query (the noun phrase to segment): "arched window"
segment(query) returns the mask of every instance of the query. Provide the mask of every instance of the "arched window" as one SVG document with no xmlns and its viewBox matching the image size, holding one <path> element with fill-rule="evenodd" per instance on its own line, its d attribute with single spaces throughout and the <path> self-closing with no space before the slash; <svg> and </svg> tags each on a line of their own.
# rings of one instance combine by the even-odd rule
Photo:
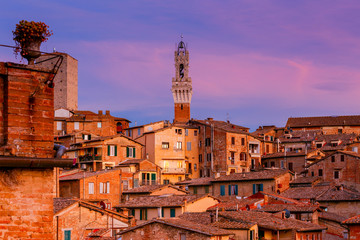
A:
<svg viewBox="0 0 360 240">
<path fill-rule="evenodd" d="M 123 123 L 119 122 L 117 124 L 117 133 L 122 133 L 122 124 Z"/>
<path fill-rule="evenodd" d="M 182 64 L 180 64 L 179 69 L 179 73 L 180 79 L 183 79 L 184 77 L 184 65 Z"/>
</svg>

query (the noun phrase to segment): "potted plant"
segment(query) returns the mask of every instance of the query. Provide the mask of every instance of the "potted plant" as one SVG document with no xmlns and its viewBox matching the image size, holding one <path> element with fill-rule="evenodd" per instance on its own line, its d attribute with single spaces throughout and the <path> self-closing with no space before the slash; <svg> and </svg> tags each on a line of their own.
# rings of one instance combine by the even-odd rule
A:
<svg viewBox="0 0 360 240">
<path fill-rule="evenodd" d="M 51 30 L 49 30 L 49 26 L 42 22 L 38 22 L 22 20 L 17 24 L 16 23 L 16 28 L 13 32 L 13 39 L 16 45 L 15 54 L 20 53 L 22 57 L 28 60 L 29 65 L 33 65 L 35 59 L 41 55 L 40 51 L 40 47 L 41 43 L 47 41 L 49 37 L 53 34 Z"/>
</svg>

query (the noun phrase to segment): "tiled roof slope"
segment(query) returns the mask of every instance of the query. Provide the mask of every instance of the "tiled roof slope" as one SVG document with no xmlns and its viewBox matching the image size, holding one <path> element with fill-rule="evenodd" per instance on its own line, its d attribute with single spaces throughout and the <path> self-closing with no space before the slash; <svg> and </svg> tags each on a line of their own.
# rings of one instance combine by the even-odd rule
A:
<svg viewBox="0 0 360 240">
<path fill-rule="evenodd" d="M 345 220 L 346 220 L 346 216 L 345 218 L 344 216 L 329 212 L 320 212 L 319 217 L 321 219 L 329 220 L 334 221 L 340 223 Z"/>
<path fill-rule="evenodd" d="M 91 172 L 89 171 L 83 171 L 72 174 L 67 175 L 63 175 L 59 177 L 59 180 L 62 181 L 77 180 L 93 176 L 107 173 L 113 171 L 120 171 L 117 169 L 110 170 L 106 169 L 104 170 Z"/>
<path fill-rule="evenodd" d="M 222 176 L 213 180 L 212 182 L 233 181 L 247 181 L 258 180 L 275 179 L 278 177 L 283 175 L 289 172 L 288 170 L 284 169 L 266 169 L 268 170 L 264 170 L 255 172 L 234 173 L 232 173 L 228 175 Z"/>
<path fill-rule="evenodd" d="M 360 215 L 359 215 L 352 217 L 343 221 L 344 224 L 360 224 Z"/>
<path fill-rule="evenodd" d="M 244 133 L 248 133 L 246 132 L 250 129 L 249 128 L 233 124 L 229 122 L 220 121 L 214 120 L 193 120 L 194 122 L 198 122 L 202 124 L 209 125 L 209 126 L 212 125 L 216 128 L 223 130 L 227 132 Z"/>
<path fill-rule="evenodd" d="M 311 117 L 303 117 L 289 118 L 287 122 L 286 127 L 294 128 L 295 127 L 304 127 L 325 126 L 360 126 L 360 115 L 353 115 L 351 116 L 333 116 Z"/>
<path fill-rule="evenodd" d="M 322 194 L 327 191 L 330 187 L 331 186 L 315 186 L 311 187 L 302 187 L 290 188 L 281 193 L 280 195 L 286 197 L 296 199 L 315 199 Z"/>
<path fill-rule="evenodd" d="M 79 200 L 67 198 L 54 198 L 53 201 L 53 212 L 56 213 L 65 208 L 69 206 L 78 201 Z"/>
<path fill-rule="evenodd" d="M 360 201 L 360 192 L 353 190 L 351 190 L 341 186 L 337 186 L 330 188 L 330 189 L 315 199 L 318 201 Z"/>
<path fill-rule="evenodd" d="M 183 206 L 185 201 L 190 202 L 195 201 L 204 197 L 209 196 L 207 195 L 201 195 L 203 196 L 197 195 L 163 195 L 159 196 L 142 196 L 120 204 L 114 207 L 121 208 L 128 208 L 149 207 L 172 207 Z"/>
<path fill-rule="evenodd" d="M 140 193 L 138 194 L 146 193 L 150 193 L 155 191 L 156 190 L 161 189 L 166 187 L 170 187 L 183 192 L 186 193 L 188 192 L 186 191 L 181 189 L 175 186 L 169 185 L 144 185 L 139 187 L 127 190 L 122 193 L 127 194 L 133 194 Z"/>
<path fill-rule="evenodd" d="M 190 179 L 192 180 L 187 180 L 180 182 L 176 183 L 176 185 L 183 185 L 194 186 L 211 185 L 211 181 L 215 179 L 212 177 L 199 177 L 201 178 Z"/>
<path fill-rule="evenodd" d="M 200 233 L 206 235 L 210 236 L 227 235 L 234 235 L 233 233 L 227 230 L 211 226 L 206 225 L 201 223 L 188 221 L 180 218 L 162 218 L 160 219 L 154 219 L 134 227 L 128 229 L 121 232 L 119 233 L 121 234 L 137 229 L 149 224 L 155 223 L 159 223 L 179 228 L 183 229 Z"/>
</svg>

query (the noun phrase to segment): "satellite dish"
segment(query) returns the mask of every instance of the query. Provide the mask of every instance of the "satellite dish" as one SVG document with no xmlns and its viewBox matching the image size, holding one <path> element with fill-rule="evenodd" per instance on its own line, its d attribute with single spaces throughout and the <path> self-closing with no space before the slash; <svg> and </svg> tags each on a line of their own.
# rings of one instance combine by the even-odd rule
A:
<svg viewBox="0 0 360 240">
<path fill-rule="evenodd" d="M 257 205 L 257 209 L 261 209 L 262 208 L 259 202 Z"/>
<path fill-rule="evenodd" d="M 290 211 L 286 209 L 284 209 L 285 215 L 286 218 L 290 218 Z"/>
</svg>

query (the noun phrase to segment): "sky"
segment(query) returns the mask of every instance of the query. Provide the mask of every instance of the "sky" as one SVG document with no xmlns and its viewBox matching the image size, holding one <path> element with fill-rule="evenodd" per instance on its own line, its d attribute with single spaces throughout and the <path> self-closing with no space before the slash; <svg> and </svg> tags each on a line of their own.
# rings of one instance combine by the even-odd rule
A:
<svg viewBox="0 0 360 240">
<path fill-rule="evenodd" d="M 284 126 L 289 117 L 352 115 L 360 115 L 360 13 L 360 1 L 296 0 L 186 0 L 179 1 L 157 0 L 108 0 L 104 1 L 86 0 L 14 0 L 3 2 L 0 11 L 0 44 L 13 45 L 12 32 L 19 20 L 42 21 L 49 25 L 54 34 L 40 49 L 46 52 L 58 51 L 67 53 L 78 60 L 79 110 L 110 110 L 112 115 L 129 119 L 133 126 L 161 120 L 173 120 L 174 116 L 171 89 L 171 81 L 175 74 L 174 52 L 182 34 L 189 50 L 190 60 L 189 74 L 193 83 L 193 94 L 191 106 L 191 117 L 197 119 L 213 118 L 248 127 L 253 131 L 260 125 Z M 21 58 L 15 58 L 11 49 L 0 47 L 0 61 L 20 62 Z"/>
</svg>

